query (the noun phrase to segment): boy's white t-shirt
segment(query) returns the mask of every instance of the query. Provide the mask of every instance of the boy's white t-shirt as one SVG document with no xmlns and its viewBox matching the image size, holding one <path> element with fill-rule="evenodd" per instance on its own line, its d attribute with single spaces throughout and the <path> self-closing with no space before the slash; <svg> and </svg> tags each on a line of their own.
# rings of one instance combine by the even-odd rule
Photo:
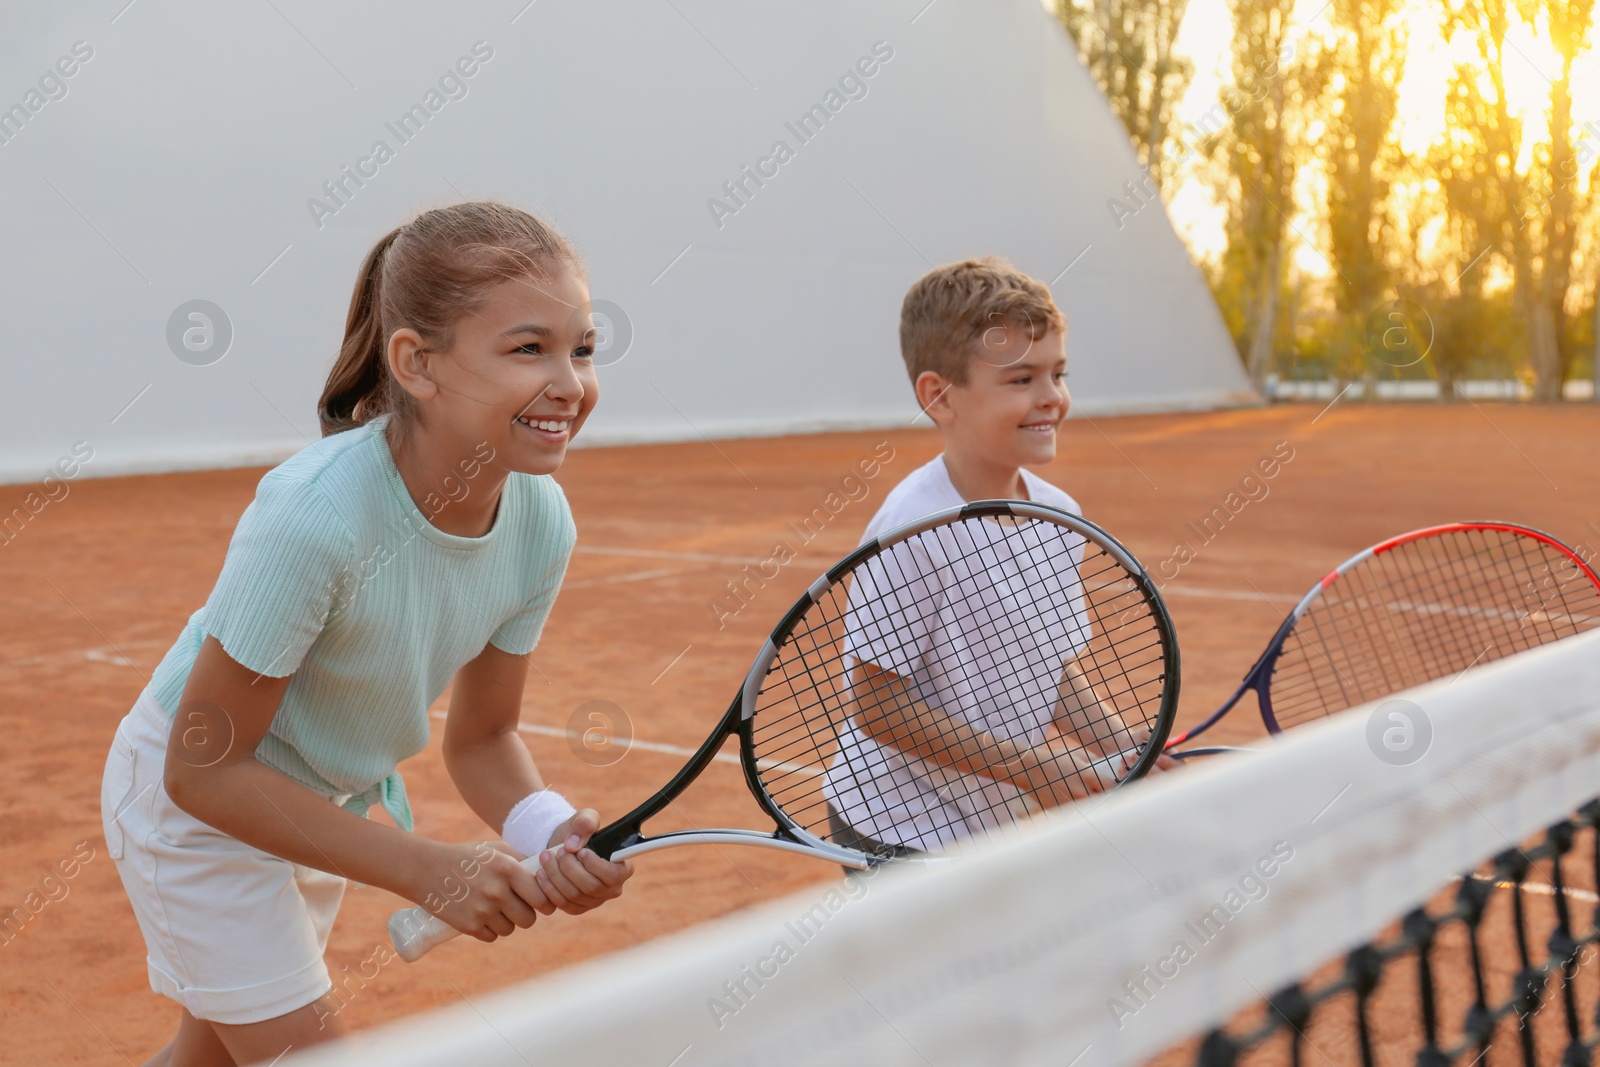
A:
<svg viewBox="0 0 1600 1067">
<path fill-rule="evenodd" d="M 849 597 L 844 642 L 846 670 L 865 660 L 909 680 L 918 699 L 952 717 L 1014 743 L 1031 746 L 1043 743 L 1057 706 L 1057 681 L 1064 665 L 1088 643 L 1092 632 L 1077 573 L 1083 549 L 1047 551 L 1021 527 L 984 523 L 937 531 L 890 549 L 856 572 Z M 1011 821 L 1023 794 L 1014 786 L 931 763 L 871 739 L 847 718 L 840 732 L 840 749 L 824 781 L 824 794 L 836 812 L 859 833 L 884 843 L 931 851 Z M 863 543 L 929 514 L 967 503 L 952 484 L 942 455 L 909 474 L 887 497 L 862 536 Z M 1030 500 L 1080 515 L 1073 497 L 1028 471 L 1020 471 Z M 1045 628 L 1029 624 L 1045 604 L 1059 623 Z M 972 567 L 974 530 L 989 539 L 979 554 L 983 567 Z"/>
</svg>

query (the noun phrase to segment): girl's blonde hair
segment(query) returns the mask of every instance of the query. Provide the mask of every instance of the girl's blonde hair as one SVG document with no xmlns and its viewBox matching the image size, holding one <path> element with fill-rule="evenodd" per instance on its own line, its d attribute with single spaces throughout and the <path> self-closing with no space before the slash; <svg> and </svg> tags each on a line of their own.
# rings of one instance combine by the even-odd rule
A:
<svg viewBox="0 0 1600 1067">
<path fill-rule="evenodd" d="M 420 334 L 428 351 L 446 351 L 452 346 L 455 323 L 483 307 L 495 285 L 517 278 L 548 279 L 567 266 L 586 278 L 587 270 L 578 251 L 556 230 L 522 210 L 495 201 L 472 201 L 425 211 L 380 239 L 362 264 L 349 309 L 343 342 L 318 404 L 319 419 L 324 436 L 354 428 L 387 411 L 403 426 L 416 416 L 415 403 L 388 371 L 387 342 L 396 330 L 408 327 Z"/>
</svg>

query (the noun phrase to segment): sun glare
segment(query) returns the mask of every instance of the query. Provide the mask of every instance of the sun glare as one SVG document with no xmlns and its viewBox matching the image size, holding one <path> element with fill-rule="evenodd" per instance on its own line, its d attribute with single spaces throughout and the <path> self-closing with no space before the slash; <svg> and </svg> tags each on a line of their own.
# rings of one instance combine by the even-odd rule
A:
<svg viewBox="0 0 1600 1067">
<path fill-rule="evenodd" d="M 1438 1 L 1412 3 L 1406 19 L 1409 35 L 1406 69 L 1401 84 L 1396 131 L 1403 152 L 1418 157 L 1445 134 L 1445 94 L 1457 65 L 1477 72 L 1487 96 L 1493 96 L 1489 78 L 1468 35 L 1461 33 L 1453 43 L 1444 40 Z M 1194 77 L 1175 115 L 1178 129 L 1195 122 L 1217 103 L 1222 86 L 1231 83 L 1231 15 L 1228 0 L 1191 0 L 1177 40 L 1177 50 L 1194 64 Z M 1508 33 L 1502 74 L 1508 103 L 1527 131 L 1518 168 L 1528 166 L 1532 144 L 1546 137 L 1550 89 L 1561 65 L 1546 33 L 1515 19 Z M 1213 258 L 1225 248 L 1224 211 L 1214 196 L 1203 169 L 1192 165 L 1166 193 L 1172 222 L 1197 258 Z M 1321 176 L 1303 176 L 1297 184 L 1294 264 L 1314 278 L 1331 273 L 1319 245 L 1325 239 L 1319 198 L 1327 186 Z M 1600 151 L 1600 58 L 1586 52 L 1576 61 L 1571 75 L 1576 139 L 1595 138 Z M 1300 0 L 1295 11 L 1296 34 L 1331 39 L 1335 32 L 1325 0 Z"/>
</svg>

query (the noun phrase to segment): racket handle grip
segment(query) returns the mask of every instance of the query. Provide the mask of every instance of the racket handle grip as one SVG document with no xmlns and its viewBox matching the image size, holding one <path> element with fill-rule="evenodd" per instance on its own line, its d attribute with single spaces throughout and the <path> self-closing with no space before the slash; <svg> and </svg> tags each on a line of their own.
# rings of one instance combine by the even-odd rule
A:
<svg viewBox="0 0 1600 1067">
<path fill-rule="evenodd" d="M 421 906 L 415 906 L 399 910 L 392 914 L 387 923 L 389 936 L 397 955 L 406 962 L 415 962 L 436 946 L 459 936 L 460 932 Z"/>
<path fill-rule="evenodd" d="M 414 906 L 393 912 L 387 923 L 388 934 L 398 956 L 407 963 L 415 962 L 434 948 L 462 934 L 422 906 Z M 532 874 L 540 869 L 538 857 L 534 856 L 521 861 L 521 865 Z"/>
</svg>

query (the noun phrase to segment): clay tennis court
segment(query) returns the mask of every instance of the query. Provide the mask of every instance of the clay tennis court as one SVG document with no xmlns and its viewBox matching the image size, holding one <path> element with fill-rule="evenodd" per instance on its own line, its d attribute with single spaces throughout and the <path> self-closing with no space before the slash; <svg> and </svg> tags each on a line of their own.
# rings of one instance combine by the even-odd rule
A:
<svg viewBox="0 0 1600 1067">
<path fill-rule="evenodd" d="M 171 1038 L 176 1010 L 148 990 L 140 935 L 100 834 L 99 781 L 110 735 L 188 615 L 204 601 L 262 468 L 76 482 L 3 547 L 0 707 L 9 773 L 0 785 L 6 829 L 0 860 L 0 913 L 11 918 L 0 945 L 0 989 L 7 1005 L 6 1063 L 137 1064 Z M 1582 550 L 1600 544 L 1600 406 L 1337 404 L 1069 421 L 1057 463 L 1040 473 L 1074 493 L 1088 515 L 1122 539 L 1157 577 L 1176 620 L 1183 657 L 1182 727 L 1206 715 L 1235 685 L 1287 609 L 1314 580 L 1362 546 L 1408 528 L 1457 519 L 1505 517 L 1544 529 Z M 572 453 L 560 474 L 579 523 L 579 549 L 534 659 L 523 712 L 527 741 L 547 780 L 573 799 L 615 816 L 658 788 L 718 718 L 774 620 L 821 569 L 852 546 L 889 487 L 939 450 L 933 430 L 904 430 L 602 449 Z M 351 886 L 328 949 L 336 985 L 351 990 L 341 1015 L 357 1029 L 478 994 L 840 875 L 836 868 L 768 851 L 694 848 L 643 856 L 625 898 L 581 919 L 558 915 L 493 946 L 457 940 L 415 965 L 383 960 L 384 919 L 402 901 L 374 888 Z M 402 767 L 422 834 L 472 840 L 487 833 L 456 795 L 443 769 L 437 729 L 429 749 Z M 676 805 L 678 825 L 760 825 L 734 765 L 718 765 Z M 743 606 L 728 593 L 784 542 L 800 554 L 763 588 L 749 580 Z M 608 728 L 588 713 L 608 711 L 638 744 L 590 748 L 566 735 Z M 1263 733 L 1247 704 L 1209 735 L 1220 743 L 1243 743 Z M 1285 444 L 1293 453 L 1267 480 L 1256 466 Z M 8 513 L 29 487 L 0 489 L 0 513 Z M 866 480 L 857 464 L 887 453 L 894 456 Z M 1217 507 L 1227 518 L 1203 537 L 1196 528 Z M 1186 563 L 1173 553 L 1180 541 L 1193 551 Z"/>
</svg>

